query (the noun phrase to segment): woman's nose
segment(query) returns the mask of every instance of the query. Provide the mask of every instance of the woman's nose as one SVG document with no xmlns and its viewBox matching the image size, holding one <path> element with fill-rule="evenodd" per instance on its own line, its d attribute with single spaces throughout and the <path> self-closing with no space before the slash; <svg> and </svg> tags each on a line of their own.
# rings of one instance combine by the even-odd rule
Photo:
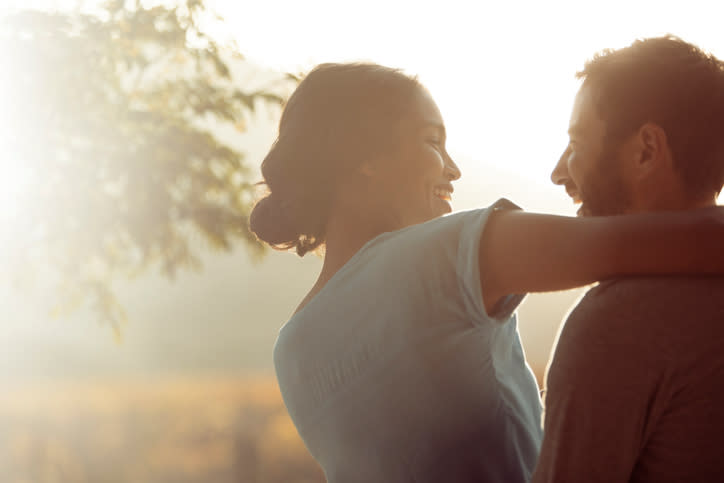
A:
<svg viewBox="0 0 724 483">
<path fill-rule="evenodd" d="M 445 168 L 445 174 L 449 181 L 455 181 L 461 177 L 461 172 L 459 168 L 451 158 L 448 158 Z"/>
</svg>

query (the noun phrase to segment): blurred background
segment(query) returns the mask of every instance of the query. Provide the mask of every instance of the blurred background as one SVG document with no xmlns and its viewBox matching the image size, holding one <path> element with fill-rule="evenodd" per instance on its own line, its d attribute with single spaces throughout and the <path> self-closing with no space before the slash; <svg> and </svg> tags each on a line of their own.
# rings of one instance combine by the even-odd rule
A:
<svg viewBox="0 0 724 483">
<path fill-rule="evenodd" d="M 565 145 L 569 111 L 578 86 L 573 74 L 598 50 L 625 46 L 637 38 L 672 33 L 724 58 L 717 2 L 574 2 L 274 1 L 191 0 L 139 1 L 4 0 L 0 5 L 0 374 L 0 482 L 323 482 L 321 472 L 306 452 L 284 410 L 273 375 L 271 353 L 276 334 L 315 280 L 322 260 L 263 249 L 245 229 L 260 177 L 259 164 L 273 140 L 282 105 L 302 74 L 319 62 L 365 60 L 405 69 L 428 87 L 446 119 L 449 151 L 463 172 L 452 199 L 455 211 L 484 206 L 504 195 L 529 210 L 571 215 L 576 211 L 562 188 L 552 185 L 548 177 Z M 529 363 L 541 382 L 559 323 L 583 290 L 529 296 L 520 309 L 520 329 Z"/>
</svg>

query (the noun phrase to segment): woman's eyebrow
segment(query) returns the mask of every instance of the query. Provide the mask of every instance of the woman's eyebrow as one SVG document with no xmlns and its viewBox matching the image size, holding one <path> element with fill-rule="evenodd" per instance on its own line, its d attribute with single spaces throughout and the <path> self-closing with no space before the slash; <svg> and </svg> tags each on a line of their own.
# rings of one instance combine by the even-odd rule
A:
<svg viewBox="0 0 724 483">
<path fill-rule="evenodd" d="M 434 121 L 425 121 L 423 124 L 423 128 L 427 128 L 431 127 L 435 128 L 439 130 L 442 137 L 446 137 L 446 133 L 445 126 L 442 124 L 438 122 Z"/>
</svg>

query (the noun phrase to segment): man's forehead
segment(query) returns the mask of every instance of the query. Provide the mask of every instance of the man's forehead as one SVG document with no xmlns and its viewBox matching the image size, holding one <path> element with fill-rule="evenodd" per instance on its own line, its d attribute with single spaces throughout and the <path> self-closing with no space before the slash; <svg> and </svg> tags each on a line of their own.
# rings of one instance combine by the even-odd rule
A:
<svg viewBox="0 0 724 483">
<path fill-rule="evenodd" d="M 587 130 L 591 123 L 598 120 L 598 114 L 595 108 L 593 93 L 590 86 L 584 84 L 579 90 L 575 97 L 569 123 L 569 135 L 579 134 Z"/>
</svg>

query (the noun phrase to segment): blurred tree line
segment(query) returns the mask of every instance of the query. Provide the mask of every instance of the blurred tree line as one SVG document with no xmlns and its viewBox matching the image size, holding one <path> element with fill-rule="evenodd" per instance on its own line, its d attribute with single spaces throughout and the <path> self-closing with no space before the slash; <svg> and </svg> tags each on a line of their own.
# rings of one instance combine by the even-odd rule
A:
<svg viewBox="0 0 724 483">
<path fill-rule="evenodd" d="M 214 248 L 227 251 L 238 241 L 256 253 L 262 249 L 246 226 L 255 187 L 242 153 L 213 134 L 219 126 L 230 126 L 242 133 L 260 105 L 280 106 L 296 79 L 290 74 L 279 74 L 274 84 L 252 89 L 235 78 L 233 65 L 244 60 L 233 45 L 222 45 L 207 32 L 210 19 L 219 21 L 200 0 L 187 0 L 173 5 L 145 6 L 139 1 L 111 0 L 97 10 L 65 12 L 18 11 L 4 18 L 0 27 L 1 88 L 0 149 L 2 168 L 0 187 L 19 182 L 23 191 L 6 203 L 16 203 L 16 217 L 3 219 L 3 229 L 19 250 L 13 254 L 22 269 L 39 262 L 58 270 L 60 291 L 58 313 L 66 313 L 87 302 L 117 331 L 126 317 L 111 288 L 114 278 L 134 276 L 155 265 L 170 278 L 181 268 L 200 268 L 193 241 L 198 233 Z"/>
</svg>

